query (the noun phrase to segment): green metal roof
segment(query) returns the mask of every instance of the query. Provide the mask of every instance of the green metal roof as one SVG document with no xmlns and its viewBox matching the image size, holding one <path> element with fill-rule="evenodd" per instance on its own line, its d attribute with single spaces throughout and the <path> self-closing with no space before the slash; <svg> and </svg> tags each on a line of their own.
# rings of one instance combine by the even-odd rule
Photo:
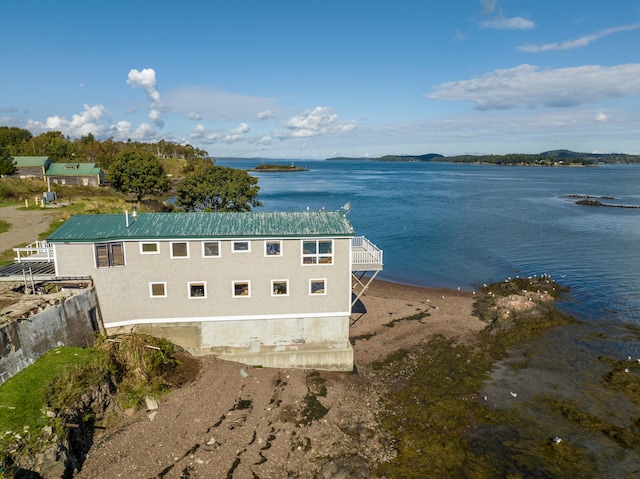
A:
<svg viewBox="0 0 640 479">
<path fill-rule="evenodd" d="M 14 164 L 18 167 L 39 167 L 37 166 L 43 167 L 46 163 L 49 158 L 48 156 L 13 156 Z"/>
<path fill-rule="evenodd" d="M 100 175 L 102 170 L 93 163 L 51 163 L 47 169 L 45 175 L 48 176 L 77 176 Z"/>
<path fill-rule="evenodd" d="M 139 214 L 134 218 L 132 214 L 128 215 L 128 228 L 125 214 L 97 215 L 77 215 L 72 217 L 46 239 L 51 243 L 70 242 L 94 242 L 120 240 L 202 239 L 207 238 L 248 238 L 325 237 L 354 236 L 353 228 L 344 211 L 322 211 L 320 212 L 265 212 L 219 213 L 198 212 L 192 213 L 153 213 Z"/>
</svg>

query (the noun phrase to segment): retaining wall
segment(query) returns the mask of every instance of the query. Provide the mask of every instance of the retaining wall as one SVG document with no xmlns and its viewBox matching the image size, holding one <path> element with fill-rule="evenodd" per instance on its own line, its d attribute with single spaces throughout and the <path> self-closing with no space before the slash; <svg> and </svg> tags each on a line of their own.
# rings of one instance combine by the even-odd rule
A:
<svg viewBox="0 0 640 479">
<path fill-rule="evenodd" d="M 0 384 L 24 369 L 48 351 L 59 346 L 72 346 L 85 347 L 93 344 L 94 333 L 98 331 L 101 321 L 95 288 L 91 287 L 66 298 L 59 304 L 52 306 L 25 320 L 16 320 L 0 326 Z"/>
</svg>

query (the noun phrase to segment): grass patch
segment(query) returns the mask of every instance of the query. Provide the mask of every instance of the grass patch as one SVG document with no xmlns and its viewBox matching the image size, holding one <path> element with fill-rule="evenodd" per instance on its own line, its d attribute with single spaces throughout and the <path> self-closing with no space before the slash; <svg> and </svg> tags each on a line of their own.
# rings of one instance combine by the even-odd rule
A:
<svg viewBox="0 0 640 479">
<path fill-rule="evenodd" d="M 57 401 L 51 394 L 51 386 L 55 381 L 68 376 L 70 371 L 93 369 L 104 370 L 108 360 L 107 356 L 102 352 L 91 349 L 64 347 L 52 350 L 44 355 L 23 371 L 6 381 L 0 388 L 0 446 L 4 451 L 11 442 L 15 441 L 15 435 L 18 434 L 24 438 L 24 447 L 29 448 L 45 426 L 54 426 L 54 420 L 45 414 L 52 400 Z M 66 398 L 80 392 L 69 382 L 64 389 Z"/>
<path fill-rule="evenodd" d="M 9 231 L 11 227 L 11 224 L 4 220 L 1 220 L 0 218 L 0 233 L 3 233 Z"/>
<path fill-rule="evenodd" d="M 42 449 L 42 445 L 57 438 L 64 438 L 67 433 L 67 421 L 81 423 L 81 429 L 91 431 L 94 423 L 105 410 L 95 411 L 96 406 L 90 398 L 91 392 L 97 388 L 106 389 L 113 392 L 113 402 L 110 397 L 107 402 L 116 404 L 122 409 L 141 406 L 146 395 L 158 396 L 169 390 L 172 384 L 182 384 L 195 378 L 199 371 L 199 366 L 185 357 L 186 368 L 182 370 L 182 361 L 177 360 L 174 345 L 166 340 L 144 335 L 133 334 L 109 339 L 102 337 L 97 339 L 95 347 L 91 348 L 62 347 L 49 351 L 30 366 L 0 386 L 0 463 L 19 463 L 21 457 L 27 457 Z"/>
</svg>

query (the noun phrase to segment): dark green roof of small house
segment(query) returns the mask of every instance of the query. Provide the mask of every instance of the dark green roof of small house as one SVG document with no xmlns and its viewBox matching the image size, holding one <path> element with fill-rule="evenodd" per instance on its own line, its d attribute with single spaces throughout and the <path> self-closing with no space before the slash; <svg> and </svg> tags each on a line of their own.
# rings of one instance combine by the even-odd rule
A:
<svg viewBox="0 0 640 479">
<path fill-rule="evenodd" d="M 47 162 L 50 158 L 47 156 L 13 156 L 13 160 L 16 167 L 44 167 Z"/>
<path fill-rule="evenodd" d="M 100 175 L 102 170 L 93 163 L 51 163 L 45 172 L 46 176 L 79 176 Z"/>
<path fill-rule="evenodd" d="M 344 236 L 354 236 L 353 228 L 344 211 L 322 211 L 318 212 L 262 212 L 226 213 L 205 212 L 185 213 L 148 213 L 138 214 L 136 218 L 128 214 L 128 228 L 126 214 L 96 215 L 77 215 L 72 217 L 46 239 L 51 243 L 72 242 L 95 242 L 119 240 L 155 240 L 178 239 L 235 238 L 339 237 Z"/>
</svg>

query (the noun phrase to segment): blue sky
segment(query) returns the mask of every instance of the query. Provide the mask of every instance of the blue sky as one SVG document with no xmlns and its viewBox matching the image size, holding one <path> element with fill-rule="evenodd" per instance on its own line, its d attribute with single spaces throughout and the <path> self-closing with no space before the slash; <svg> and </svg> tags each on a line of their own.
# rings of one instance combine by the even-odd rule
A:
<svg viewBox="0 0 640 479">
<path fill-rule="evenodd" d="M 253 0 L 113 1 L 107 2 L 30 0 L 7 2 L 0 17 L 0 125 L 26 128 L 35 134 L 54 129 L 74 138 L 91 133 L 99 139 L 157 141 L 161 139 L 190 144 L 208 151 L 213 156 L 322 159 L 337 156 L 378 156 L 386 154 L 536 153 L 561 147 L 577 151 L 640 153 L 640 3 L 636 0 L 517 0 L 277 1 Z"/>
</svg>

